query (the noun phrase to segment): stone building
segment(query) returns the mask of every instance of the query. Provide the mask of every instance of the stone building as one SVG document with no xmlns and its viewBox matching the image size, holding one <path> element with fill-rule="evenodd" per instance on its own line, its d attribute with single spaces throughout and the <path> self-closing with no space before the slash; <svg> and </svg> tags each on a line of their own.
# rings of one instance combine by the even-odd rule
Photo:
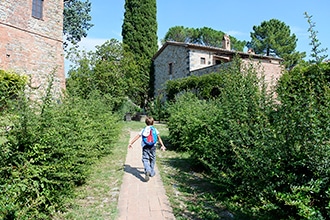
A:
<svg viewBox="0 0 330 220">
<path fill-rule="evenodd" d="M 54 75 L 54 84 L 53 91 L 58 95 L 65 87 L 64 59 L 63 44 L 63 0 L 1 0 L 0 7 L 0 69 L 9 71 L 13 71 L 19 74 L 29 76 L 30 81 L 28 89 L 32 96 L 36 97 L 40 97 L 48 86 L 49 76 Z"/>
<path fill-rule="evenodd" d="M 168 80 L 183 78 L 193 75 L 199 76 L 210 73 L 219 71 L 227 63 L 231 62 L 237 54 L 242 59 L 243 63 L 254 64 L 257 68 L 261 68 L 265 75 L 265 81 L 271 86 L 275 84 L 282 72 L 282 66 L 281 64 L 283 60 L 279 58 L 254 54 L 252 51 L 244 52 L 235 51 L 231 50 L 230 41 L 229 37 L 225 35 L 222 44 L 222 48 L 212 47 L 187 43 L 170 41 L 165 43 L 154 56 L 153 59 L 155 74 L 154 91 L 155 91 L 154 95 L 164 94 L 165 84 Z"/>
</svg>

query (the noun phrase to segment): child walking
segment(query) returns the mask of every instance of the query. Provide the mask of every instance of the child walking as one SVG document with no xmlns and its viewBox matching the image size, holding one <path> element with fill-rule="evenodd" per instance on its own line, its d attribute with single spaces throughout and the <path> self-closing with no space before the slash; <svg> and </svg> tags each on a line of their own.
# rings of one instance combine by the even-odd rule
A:
<svg viewBox="0 0 330 220">
<path fill-rule="evenodd" d="M 153 177 L 155 174 L 155 170 L 154 170 L 156 158 L 156 143 L 150 144 L 151 145 L 146 144 L 146 142 L 142 140 L 141 142 L 142 150 L 142 161 L 144 166 L 145 176 L 145 182 L 149 181 L 149 177 Z M 138 140 L 141 136 L 145 137 L 149 135 L 151 130 L 154 129 L 154 132 L 155 131 L 160 144 L 161 144 L 161 150 L 166 150 L 166 147 L 165 147 L 157 129 L 154 126 L 153 128 L 154 120 L 152 117 L 147 117 L 145 121 L 146 125 L 146 127 L 140 131 L 138 135 L 133 138 L 129 143 L 128 148 L 132 148 L 132 146 L 136 140 Z"/>
</svg>

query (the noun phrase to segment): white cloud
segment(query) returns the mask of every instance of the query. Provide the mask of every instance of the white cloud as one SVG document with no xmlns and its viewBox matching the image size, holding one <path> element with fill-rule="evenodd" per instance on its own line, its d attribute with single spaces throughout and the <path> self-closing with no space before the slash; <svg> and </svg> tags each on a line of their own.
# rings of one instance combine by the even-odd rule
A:
<svg viewBox="0 0 330 220">
<path fill-rule="evenodd" d="M 238 31 L 232 30 L 228 30 L 230 31 L 226 31 L 225 33 L 231 36 L 233 36 L 237 38 L 240 36 L 240 37 L 244 37 L 249 36 L 249 33 L 246 33 Z"/>
<path fill-rule="evenodd" d="M 88 38 L 83 38 L 79 43 L 79 45 L 78 43 L 80 49 L 83 50 L 89 51 L 94 50 L 95 50 L 95 46 L 101 45 L 107 41 L 108 40 L 110 39 L 96 38 L 90 38 L 86 37 Z"/>
<path fill-rule="evenodd" d="M 291 34 L 294 33 L 296 36 L 307 37 L 309 36 L 309 33 L 307 29 L 304 29 L 300 27 L 294 26 L 292 26 L 291 28 L 290 26 Z"/>
</svg>

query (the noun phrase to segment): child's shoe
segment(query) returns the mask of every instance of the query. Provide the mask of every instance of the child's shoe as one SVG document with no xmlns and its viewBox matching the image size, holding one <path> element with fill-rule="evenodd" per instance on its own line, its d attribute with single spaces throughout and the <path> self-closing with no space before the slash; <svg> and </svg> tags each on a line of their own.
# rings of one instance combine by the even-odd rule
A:
<svg viewBox="0 0 330 220">
<path fill-rule="evenodd" d="M 145 177 L 145 181 L 148 182 L 150 177 L 150 173 L 148 172 L 146 172 Z"/>
</svg>

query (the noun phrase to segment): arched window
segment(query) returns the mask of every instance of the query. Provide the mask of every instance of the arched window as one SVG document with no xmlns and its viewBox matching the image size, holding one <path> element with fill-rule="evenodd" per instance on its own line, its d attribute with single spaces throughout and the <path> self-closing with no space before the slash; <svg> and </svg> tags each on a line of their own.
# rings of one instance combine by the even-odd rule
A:
<svg viewBox="0 0 330 220">
<path fill-rule="evenodd" d="M 43 4 L 44 0 L 33 0 L 32 5 L 32 17 L 34 17 L 38 19 L 42 19 L 43 17 Z"/>
</svg>

